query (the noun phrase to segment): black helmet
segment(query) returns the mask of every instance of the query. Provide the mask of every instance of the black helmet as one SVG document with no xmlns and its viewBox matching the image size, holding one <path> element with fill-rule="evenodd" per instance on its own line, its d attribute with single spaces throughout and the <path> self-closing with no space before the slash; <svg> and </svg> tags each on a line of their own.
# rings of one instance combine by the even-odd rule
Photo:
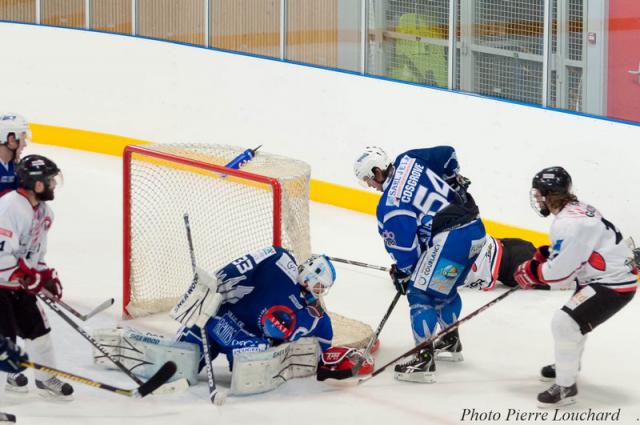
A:
<svg viewBox="0 0 640 425">
<path fill-rule="evenodd" d="M 16 168 L 16 175 L 18 179 L 18 186 L 30 190 L 34 190 L 36 181 L 42 181 L 47 187 L 48 179 L 54 177 L 60 173 L 60 170 L 54 162 L 44 156 L 38 155 L 28 155 L 19 162 Z"/>
<path fill-rule="evenodd" d="M 563 167 L 555 166 L 553 167 L 549 167 L 542 170 L 535 175 L 532 182 L 532 187 L 538 190 L 542 196 L 546 196 L 548 193 L 569 194 L 571 190 L 572 180 L 567 171 Z"/>
</svg>

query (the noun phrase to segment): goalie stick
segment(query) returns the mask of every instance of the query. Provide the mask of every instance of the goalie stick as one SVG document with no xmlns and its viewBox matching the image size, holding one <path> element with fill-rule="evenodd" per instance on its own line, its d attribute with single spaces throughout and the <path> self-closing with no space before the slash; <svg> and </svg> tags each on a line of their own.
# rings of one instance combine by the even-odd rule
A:
<svg viewBox="0 0 640 425">
<path fill-rule="evenodd" d="M 63 312 L 53 299 L 49 298 L 40 292 L 37 296 L 52 310 L 73 328 L 77 332 L 90 343 L 116 366 L 140 386 L 145 383 L 130 371 L 119 361 L 115 358 L 101 345 L 83 328 L 77 324 L 68 316 Z M 188 387 L 188 381 L 184 378 L 162 385 L 155 392 L 155 394 L 166 394 L 182 392 Z M 167 367 L 166 362 L 160 369 Z"/>
<path fill-rule="evenodd" d="M 217 405 L 223 404 L 226 398 L 226 394 L 218 391 L 213 370 L 211 354 L 209 350 L 209 341 L 204 326 L 200 328 L 200 334 L 202 342 L 204 358 L 206 363 L 208 388 L 210 401 Z M 194 275 L 192 285 L 199 278 L 196 270 L 196 263 L 195 254 L 188 213 L 184 213 L 183 217 L 185 225 L 190 256 Z"/>
<path fill-rule="evenodd" d="M 395 307 L 402 294 L 400 291 L 397 291 L 391 303 L 377 328 L 375 333 L 370 339 L 367 345 L 362 357 L 360 357 L 354 365 L 351 370 L 351 376 L 357 376 L 358 373 L 364 362 L 371 352 L 372 349 L 378 339 L 381 332 L 383 328 Z"/>
<path fill-rule="evenodd" d="M 41 291 L 43 294 L 57 303 L 74 316 L 78 318 L 83 321 L 86 321 L 91 318 L 113 305 L 115 300 L 112 298 L 106 300 L 91 311 L 86 314 L 82 314 L 66 303 L 59 298 L 56 297 L 44 288 Z"/>
<path fill-rule="evenodd" d="M 133 389 L 124 389 L 116 387 L 87 378 L 57 369 L 32 362 L 21 362 L 20 366 L 31 368 L 52 374 L 90 386 L 112 392 L 129 397 L 138 398 L 144 397 L 158 389 L 164 384 L 173 376 L 177 369 L 174 362 L 169 361 L 162 366 L 156 373 L 145 382 L 141 382 L 140 387 Z"/>
<path fill-rule="evenodd" d="M 519 289 L 519 285 L 515 287 L 511 288 L 499 296 L 472 312 L 466 316 L 447 327 L 437 334 L 432 336 L 408 351 L 395 358 L 377 369 L 369 376 L 358 381 L 358 385 L 364 383 L 383 372 L 389 366 L 406 357 L 416 353 L 425 348 L 436 340 L 454 331 L 463 323 L 469 320 L 500 301 Z"/>
</svg>

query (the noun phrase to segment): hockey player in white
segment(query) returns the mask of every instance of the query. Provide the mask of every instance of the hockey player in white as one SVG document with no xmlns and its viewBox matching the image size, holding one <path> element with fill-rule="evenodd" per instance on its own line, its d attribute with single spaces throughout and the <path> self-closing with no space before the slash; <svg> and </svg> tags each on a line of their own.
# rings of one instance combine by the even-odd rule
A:
<svg viewBox="0 0 640 425">
<path fill-rule="evenodd" d="M 555 407 L 574 403 L 578 394 L 577 381 L 581 358 L 588 333 L 622 309 L 633 297 L 637 288 L 637 270 L 632 259 L 633 255 L 617 228 L 590 205 L 579 201 L 572 191 L 571 177 L 561 166 L 542 169 L 533 179 L 531 193 L 532 207 L 542 216 L 555 215 L 550 232 L 551 246 L 541 247 L 536 251 L 534 258 L 522 263 L 513 276 L 522 288 L 527 289 L 540 284 L 556 285 L 574 279 L 577 284 L 576 292 L 566 304 L 553 315 L 552 328 L 554 340 L 555 364 L 544 367 L 541 372 L 543 378 L 555 379 L 555 384 L 538 396 L 539 407 Z"/>
<path fill-rule="evenodd" d="M 37 155 L 30 155 L 21 160 L 17 168 L 18 189 L 10 192 L 0 198 L 0 334 L 15 340 L 18 335 L 25 340 L 27 349 L 36 362 L 51 365 L 55 364 L 49 325 L 45 314 L 36 297 L 43 287 L 59 299 L 62 295 L 62 287 L 55 270 L 45 263 L 45 256 L 47 248 L 47 235 L 54 217 L 46 202 L 53 200 L 58 179 L 62 177 L 59 169 L 54 162 L 45 157 Z M 37 390 L 42 396 L 68 400 L 72 398 L 73 387 L 51 375 L 39 371 L 35 373 Z M 8 376 L 6 389 L 21 392 L 27 392 L 27 377 L 21 374 Z"/>
</svg>

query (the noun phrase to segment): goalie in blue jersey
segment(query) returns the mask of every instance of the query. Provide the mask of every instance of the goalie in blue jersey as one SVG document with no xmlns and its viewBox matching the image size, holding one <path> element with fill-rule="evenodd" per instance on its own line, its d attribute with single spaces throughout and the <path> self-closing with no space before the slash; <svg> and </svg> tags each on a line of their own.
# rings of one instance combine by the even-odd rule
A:
<svg viewBox="0 0 640 425">
<path fill-rule="evenodd" d="M 361 183 L 382 193 L 377 209 L 378 231 L 384 241 L 384 246 L 394 262 L 391 269 L 391 276 L 397 289 L 408 297 L 413 335 L 417 345 L 434 335 L 437 324 L 444 328 L 459 319 L 462 303 L 457 288 L 465 283 L 465 279 L 485 242 L 485 229 L 479 217 L 479 211 L 467 188 L 469 181 L 459 174 L 459 166 L 455 150 L 447 145 L 432 148 L 409 150 L 391 161 L 383 150 L 377 147 L 367 147 L 354 164 L 355 175 Z M 408 363 L 395 365 L 395 379 L 416 382 L 434 382 L 435 362 L 435 351 L 439 350 L 452 360 L 462 360 L 460 339 L 456 330 L 420 352 Z"/>
</svg>

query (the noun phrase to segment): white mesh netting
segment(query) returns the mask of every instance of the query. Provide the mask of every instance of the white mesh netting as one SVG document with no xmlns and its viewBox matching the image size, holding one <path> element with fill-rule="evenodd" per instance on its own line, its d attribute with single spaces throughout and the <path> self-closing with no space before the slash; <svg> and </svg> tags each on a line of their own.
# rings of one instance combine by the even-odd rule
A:
<svg viewBox="0 0 640 425">
<path fill-rule="evenodd" d="M 197 264 L 206 270 L 215 270 L 226 263 L 251 251 L 274 243 L 274 192 L 270 185 L 182 164 L 170 159 L 161 159 L 134 152 L 129 163 L 130 171 L 130 251 L 128 257 L 130 267 L 129 288 L 130 301 L 126 308 L 130 316 L 137 317 L 170 309 L 188 286 L 193 277 L 183 217 L 188 212 L 192 230 Z M 304 162 L 259 151 L 251 161 L 242 167 L 242 171 L 278 179 L 282 188 L 280 216 L 282 246 L 292 251 L 297 261 L 304 261 L 310 254 L 309 219 L 309 194 L 310 166 Z M 149 150 L 224 166 L 244 150 L 231 146 L 207 145 L 163 145 L 144 146 Z"/>
</svg>

